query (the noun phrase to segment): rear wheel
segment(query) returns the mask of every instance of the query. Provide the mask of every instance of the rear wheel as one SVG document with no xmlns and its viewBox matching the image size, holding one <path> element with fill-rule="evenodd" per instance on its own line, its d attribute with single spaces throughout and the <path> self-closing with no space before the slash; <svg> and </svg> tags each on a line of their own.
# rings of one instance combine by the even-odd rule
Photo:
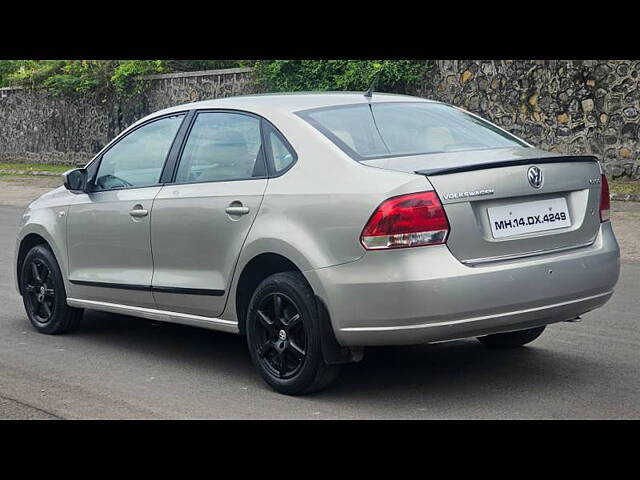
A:
<svg viewBox="0 0 640 480">
<path fill-rule="evenodd" d="M 30 250 L 25 257 L 22 267 L 20 279 L 20 287 L 26 312 L 32 325 L 41 333 L 50 334 L 61 334 L 75 329 L 79 324 L 83 311 L 82 309 L 70 307 L 66 304 L 66 294 L 61 272 L 55 257 L 49 248 L 44 245 L 37 245 Z"/>
<path fill-rule="evenodd" d="M 299 395 L 319 390 L 327 386 L 337 377 L 340 367 L 336 365 L 327 365 L 322 355 L 320 332 L 320 321 L 313 293 L 301 274 L 294 272 L 273 274 L 261 283 L 253 294 L 248 308 L 246 329 L 248 345 L 252 361 L 266 382 L 278 392 L 291 395 Z"/>
<path fill-rule="evenodd" d="M 545 326 L 535 328 L 510 332 L 495 334 L 479 337 L 476 338 L 484 345 L 491 348 L 513 348 L 525 345 L 531 342 L 540 336 L 545 329 Z"/>
</svg>

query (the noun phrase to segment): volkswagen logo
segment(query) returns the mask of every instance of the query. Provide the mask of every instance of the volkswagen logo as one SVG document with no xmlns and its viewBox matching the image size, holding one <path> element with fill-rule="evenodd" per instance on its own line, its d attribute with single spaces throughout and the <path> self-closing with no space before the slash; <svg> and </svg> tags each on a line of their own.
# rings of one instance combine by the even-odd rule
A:
<svg viewBox="0 0 640 480">
<path fill-rule="evenodd" d="M 541 187 L 543 183 L 543 175 L 541 170 L 536 166 L 530 166 L 527 172 L 527 177 L 529 182 L 531 186 L 537 189 Z"/>
</svg>

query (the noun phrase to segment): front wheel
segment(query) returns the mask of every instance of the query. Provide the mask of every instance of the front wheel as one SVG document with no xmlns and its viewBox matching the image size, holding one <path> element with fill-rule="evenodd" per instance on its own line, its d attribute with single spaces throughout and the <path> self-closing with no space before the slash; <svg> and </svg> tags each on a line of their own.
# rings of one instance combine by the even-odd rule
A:
<svg viewBox="0 0 640 480">
<path fill-rule="evenodd" d="M 28 252 L 23 262 L 20 278 L 20 287 L 26 312 L 34 328 L 41 333 L 50 334 L 59 334 L 74 330 L 78 327 L 83 311 L 77 308 L 69 307 L 66 302 L 66 294 L 61 272 L 55 257 L 49 248 L 44 245 L 37 245 Z"/>
<path fill-rule="evenodd" d="M 493 348 L 513 348 L 525 345 L 531 342 L 539 337 L 545 329 L 545 325 L 540 327 L 510 332 L 501 333 L 478 337 L 476 338 L 484 345 Z"/>
<path fill-rule="evenodd" d="M 290 395 L 299 395 L 319 390 L 326 387 L 338 376 L 340 366 L 326 364 L 322 355 L 320 331 L 320 321 L 314 296 L 304 277 L 296 272 L 285 272 L 272 275 L 263 281 L 253 293 L 248 309 L 246 328 L 248 345 L 252 361 L 266 382 L 278 392 Z"/>
</svg>

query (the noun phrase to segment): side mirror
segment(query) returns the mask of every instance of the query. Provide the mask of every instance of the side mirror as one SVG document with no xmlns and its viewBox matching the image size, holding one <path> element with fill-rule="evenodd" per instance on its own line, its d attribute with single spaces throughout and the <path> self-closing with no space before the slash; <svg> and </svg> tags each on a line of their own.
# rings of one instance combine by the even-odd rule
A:
<svg viewBox="0 0 640 480">
<path fill-rule="evenodd" d="M 87 185 L 87 173 L 86 169 L 82 168 L 76 168 L 68 171 L 62 174 L 63 178 L 63 183 L 66 189 L 73 193 L 85 193 Z"/>
</svg>

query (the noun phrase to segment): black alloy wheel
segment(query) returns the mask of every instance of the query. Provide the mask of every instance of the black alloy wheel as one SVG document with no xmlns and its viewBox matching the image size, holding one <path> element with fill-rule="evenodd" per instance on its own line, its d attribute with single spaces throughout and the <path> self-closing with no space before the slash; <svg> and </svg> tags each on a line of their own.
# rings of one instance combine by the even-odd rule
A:
<svg viewBox="0 0 640 480">
<path fill-rule="evenodd" d="M 265 381 L 276 391 L 289 395 L 300 395 L 320 390 L 326 387 L 337 378 L 341 365 L 327 364 L 322 353 L 321 322 L 328 321 L 320 317 L 314 293 L 303 275 L 299 272 L 280 272 L 272 275 L 263 280 L 254 291 L 250 300 L 245 319 L 247 342 L 252 361 Z"/>
<path fill-rule="evenodd" d="M 25 300 L 28 309 L 32 314 L 32 318 L 38 323 L 44 325 L 48 324 L 54 316 L 56 305 L 56 291 L 53 276 L 49 267 L 40 259 L 35 258 L 30 261 L 25 270 L 26 275 L 24 288 Z"/>
<path fill-rule="evenodd" d="M 33 247 L 24 258 L 20 272 L 20 287 L 26 312 L 34 328 L 41 333 L 50 334 L 58 334 L 67 332 L 77 328 L 83 313 L 82 309 L 67 306 L 67 297 L 61 271 L 54 254 L 48 246 L 41 244 Z"/>
<path fill-rule="evenodd" d="M 259 346 L 258 355 L 265 368 L 273 375 L 282 379 L 292 378 L 301 370 L 306 358 L 306 335 L 303 320 L 300 311 L 293 300 L 285 294 L 279 293 L 271 293 L 263 298 L 256 313 L 255 334 Z"/>
</svg>

